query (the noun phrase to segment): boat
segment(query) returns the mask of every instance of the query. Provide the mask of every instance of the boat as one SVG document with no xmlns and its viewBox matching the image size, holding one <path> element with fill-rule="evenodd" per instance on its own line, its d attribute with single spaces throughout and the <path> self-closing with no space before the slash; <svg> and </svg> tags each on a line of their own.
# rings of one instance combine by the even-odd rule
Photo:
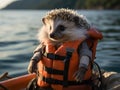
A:
<svg viewBox="0 0 120 90">
<path fill-rule="evenodd" d="M 0 90 L 25 90 L 29 82 L 35 77 L 36 77 L 36 74 L 27 74 L 25 75 L 24 75 L 13 78 L 6 80 L 0 82 Z"/>
<path fill-rule="evenodd" d="M 32 79 L 36 77 L 36 74 L 34 73 L 32 74 L 28 74 L 24 75 L 9 79 L 2 81 L 0 81 L 0 90 L 26 90 L 27 87 L 29 83 Z M 120 90 L 120 73 L 114 72 L 110 72 L 104 71 L 103 73 L 102 71 L 102 75 L 103 79 L 102 77 L 103 87 L 102 88 L 104 89 L 99 89 L 100 90 Z M 5 75 L 5 78 L 7 74 L 6 73 L 1 76 L 4 77 Z M 94 89 L 94 90 L 98 90 L 98 89 Z"/>
</svg>

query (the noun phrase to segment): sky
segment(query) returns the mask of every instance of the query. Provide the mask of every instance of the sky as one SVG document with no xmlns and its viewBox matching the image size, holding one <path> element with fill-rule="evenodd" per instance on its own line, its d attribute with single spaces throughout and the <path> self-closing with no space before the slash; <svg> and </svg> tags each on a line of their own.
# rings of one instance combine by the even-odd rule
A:
<svg viewBox="0 0 120 90">
<path fill-rule="evenodd" d="M 9 4 L 15 1 L 18 1 L 16 0 L 0 0 L 0 9 L 1 9 L 5 7 Z"/>
</svg>

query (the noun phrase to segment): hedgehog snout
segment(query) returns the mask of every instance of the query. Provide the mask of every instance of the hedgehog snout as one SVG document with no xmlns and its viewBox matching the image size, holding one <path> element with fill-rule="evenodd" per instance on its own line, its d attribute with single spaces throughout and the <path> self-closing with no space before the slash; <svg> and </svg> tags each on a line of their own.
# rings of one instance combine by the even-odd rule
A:
<svg viewBox="0 0 120 90">
<path fill-rule="evenodd" d="M 62 38 L 63 38 L 63 34 L 62 34 L 59 32 L 53 32 L 49 34 L 49 36 L 51 39 L 58 40 Z"/>
<path fill-rule="evenodd" d="M 54 38 L 55 37 L 55 33 L 50 33 L 50 38 Z"/>
</svg>

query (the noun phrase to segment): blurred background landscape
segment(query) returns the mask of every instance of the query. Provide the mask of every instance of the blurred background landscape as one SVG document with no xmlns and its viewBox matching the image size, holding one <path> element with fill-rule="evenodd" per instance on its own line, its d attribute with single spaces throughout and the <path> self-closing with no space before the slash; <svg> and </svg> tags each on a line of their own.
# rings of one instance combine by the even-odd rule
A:
<svg viewBox="0 0 120 90">
<path fill-rule="evenodd" d="M 27 73 L 27 67 L 34 50 L 37 46 L 39 43 L 36 36 L 40 27 L 42 26 L 41 18 L 51 9 L 58 8 L 70 8 L 75 10 L 80 14 L 82 14 L 86 16 L 91 23 L 91 25 L 93 25 L 102 33 L 104 38 L 103 39 L 99 41 L 97 49 L 96 57 L 97 57 L 95 61 L 99 64 L 101 68 L 106 70 L 109 71 L 113 71 L 120 72 L 120 0 L 0 0 L 0 74 L 1 74 L 8 71 L 11 76 L 17 76 L 22 75 Z"/>
<path fill-rule="evenodd" d="M 2 6 L 1 9 L 48 9 L 61 8 L 65 8 L 80 9 L 120 9 L 120 0 L 0 0 L 1 4 L 0 2 L 1 5 L 0 6 Z M 4 4 L 6 3 L 7 5 L 3 5 L 4 2 Z"/>
</svg>

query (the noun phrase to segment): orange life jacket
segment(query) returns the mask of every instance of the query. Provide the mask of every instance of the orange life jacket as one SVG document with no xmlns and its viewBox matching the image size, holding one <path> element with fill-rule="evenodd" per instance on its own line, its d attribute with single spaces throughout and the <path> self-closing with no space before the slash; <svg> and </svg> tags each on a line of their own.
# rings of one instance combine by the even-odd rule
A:
<svg viewBox="0 0 120 90">
<path fill-rule="evenodd" d="M 78 70 L 79 62 L 80 59 L 79 58 L 78 49 L 79 45 L 86 39 L 78 39 L 80 40 L 76 40 L 63 43 L 56 51 L 55 47 L 52 44 L 48 43 L 45 46 L 45 54 L 43 56 L 42 61 L 41 59 L 38 63 L 38 69 L 39 75 L 38 80 L 37 82 L 38 86 L 43 87 L 51 86 L 54 90 L 74 90 L 72 89 L 81 90 L 91 90 L 91 86 L 87 84 L 92 74 L 92 71 L 91 66 L 90 64 L 84 78 L 84 82 L 82 84 L 78 82 L 76 82 L 73 76 L 76 71 Z M 92 52 L 92 60 L 94 60 L 95 56 L 97 41 L 102 38 L 102 34 L 97 31 L 94 29 L 90 29 L 89 31 L 88 29 L 87 35 L 91 38 L 87 39 L 88 46 L 91 48 Z"/>
</svg>

